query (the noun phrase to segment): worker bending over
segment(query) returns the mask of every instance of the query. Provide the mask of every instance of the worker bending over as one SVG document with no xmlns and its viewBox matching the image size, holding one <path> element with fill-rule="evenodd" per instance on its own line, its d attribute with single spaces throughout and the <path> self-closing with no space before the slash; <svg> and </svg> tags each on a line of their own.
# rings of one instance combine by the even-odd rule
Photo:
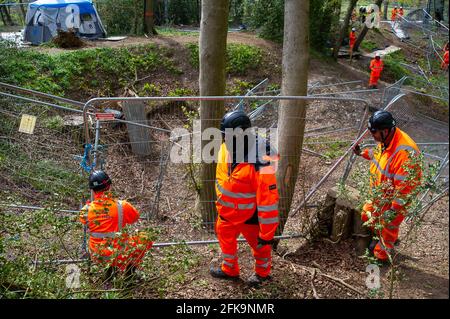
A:
<svg viewBox="0 0 450 319">
<path fill-rule="evenodd" d="M 89 249 L 92 260 L 97 263 L 109 265 L 108 272 L 111 274 L 117 271 L 125 271 L 127 274 L 132 275 L 141 262 L 145 252 L 149 250 L 153 243 L 142 233 L 132 236 L 124 231 L 124 227 L 136 223 L 140 215 L 136 208 L 126 201 L 114 198 L 110 192 L 110 188 L 112 183 L 110 177 L 103 171 L 94 171 L 90 174 L 89 181 L 89 186 L 93 193 L 93 202 L 88 201 L 81 211 L 80 221 L 87 226 L 89 237 Z"/>
</svg>

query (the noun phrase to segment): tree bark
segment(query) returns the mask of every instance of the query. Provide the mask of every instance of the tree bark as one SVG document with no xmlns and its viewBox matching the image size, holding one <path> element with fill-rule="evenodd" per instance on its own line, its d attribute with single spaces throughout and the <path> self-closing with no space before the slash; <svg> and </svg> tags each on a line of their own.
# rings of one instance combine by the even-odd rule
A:
<svg viewBox="0 0 450 319">
<path fill-rule="evenodd" d="M 280 100 L 278 127 L 278 142 L 280 158 L 278 165 L 277 176 L 277 182 L 280 196 L 279 205 L 280 224 L 277 233 L 282 234 L 290 209 L 299 169 L 300 159 L 304 133 L 306 110 L 306 101 Z M 285 5 L 284 34 L 282 70 L 282 95 L 295 96 L 307 96 L 307 88 L 309 57 L 309 0 L 286 0 Z"/>
<path fill-rule="evenodd" d="M 2 6 L 1 8 L 5 19 L 4 21 L 6 21 L 5 25 L 13 26 L 15 25 L 12 19 L 7 7 L 6 6 Z"/>
<path fill-rule="evenodd" d="M 384 2 L 383 15 L 383 19 L 386 20 L 387 20 L 387 17 L 389 1 L 387 0 L 385 1 Z"/>
<path fill-rule="evenodd" d="M 359 35 L 357 39 L 353 48 L 353 52 L 354 52 L 358 51 L 359 47 L 366 35 L 369 29 L 365 24 L 364 27 L 360 34 Z M 380 7 L 383 0 L 376 0 L 375 4 L 379 7 Z"/>
<path fill-rule="evenodd" d="M 5 17 L 3 12 L 3 8 L 1 7 L 0 7 L 0 16 L 4 25 L 7 26 L 7 21 L 6 23 Z"/>
<path fill-rule="evenodd" d="M 25 25 L 26 13 L 26 12 L 24 8 L 24 5 L 21 5 L 19 6 L 21 11 L 24 23 Z M 23 2 L 23 0 L 19 0 L 19 3 L 22 4 Z"/>
<path fill-rule="evenodd" d="M 154 27 L 154 17 L 153 4 L 153 0 L 144 0 L 144 33 L 148 34 L 149 35 L 156 35 L 157 33 L 156 29 Z"/>
<path fill-rule="evenodd" d="M 345 36 L 348 32 L 348 28 L 349 26 L 352 13 L 356 5 L 358 0 L 350 0 L 345 17 L 344 18 L 344 23 L 340 31 L 339 36 L 335 44 L 335 46 L 333 50 L 333 57 L 336 61 L 337 60 L 339 51 Z"/>
<path fill-rule="evenodd" d="M 226 73 L 225 69 L 226 63 L 226 49 L 228 22 L 228 0 L 202 0 L 201 7 L 200 40 L 199 46 L 200 64 L 199 84 L 200 86 L 200 95 L 205 96 L 221 96 L 225 94 Z M 200 212 L 205 225 L 210 226 L 210 230 L 213 229 L 213 223 L 216 216 L 215 203 L 216 198 L 215 187 L 215 177 L 216 163 L 207 164 L 203 162 L 200 169 L 201 187 L 197 201 L 197 208 Z M 222 117 L 224 113 L 224 101 L 200 101 L 201 133 L 207 128 L 214 127 L 218 128 Z M 201 144 L 202 150 L 210 141 L 202 141 Z"/>
</svg>

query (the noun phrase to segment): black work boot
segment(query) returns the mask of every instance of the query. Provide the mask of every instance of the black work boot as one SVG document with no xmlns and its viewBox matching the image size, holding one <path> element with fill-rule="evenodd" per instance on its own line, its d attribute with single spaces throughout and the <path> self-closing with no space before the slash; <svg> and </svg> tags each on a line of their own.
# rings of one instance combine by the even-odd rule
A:
<svg viewBox="0 0 450 319">
<path fill-rule="evenodd" d="M 370 256 L 373 256 L 374 254 L 373 252 L 378 242 L 377 240 L 372 239 L 368 247 L 369 252 Z"/>
<path fill-rule="evenodd" d="M 266 281 L 270 279 L 270 276 L 264 277 L 259 276 L 258 274 L 254 273 L 248 278 L 247 282 L 249 286 L 253 287 L 257 287 L 262 284 L 262 282 Z"/>
<path fill-rule="evenodd" d="M 231 276 L 227 274 L 222 271 L 221 267 L 218 268 L 210 267 L 210 273 L 212 277 L 217 278 L 231 280 L 236 280 L 240 277 L 238 276 Z"/>
</svg>

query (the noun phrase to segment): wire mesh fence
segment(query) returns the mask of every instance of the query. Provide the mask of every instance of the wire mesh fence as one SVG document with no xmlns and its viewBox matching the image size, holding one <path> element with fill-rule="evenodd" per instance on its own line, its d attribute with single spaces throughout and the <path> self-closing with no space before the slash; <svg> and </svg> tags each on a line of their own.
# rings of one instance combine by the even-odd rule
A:
<svg viewBox="0 0 450 319">
<path fill-rule="evenodd" d="M 145 119 L 131 121 L 123 117 L 124 99 L 97 99 L 88 110 L 87 123 L 83 119 L 81 107 L 69 106 L 72 111 L 60 110 L 3 94 L 0 101 L 2 105 L 0 116 L 2 120 L 1 137 L 1 183 L 6 186 L 1 191 L 1 210 L 32 214 L 36 207 L 52 207 L 56 214 L 69 215 L 73 221 L 77 220 L 77 211 L 89 196 L 87 181 L 88 174 L 81 165 L 86 158 L 86 126 L 91 137 L 92 148 L 89 154 L 88 166 L 95 160 L 95 166 L 105 170 L 113 179 L 113 191 L 120 198 L 129 200 L 141 213 L 141 223 L 161 229 L 158 242 L 207 241 L 216 238 L 211 231 L 218 213 L 214 210 L 205 215 L 199 214 L 198 186 L 216 180 L 201 180 L 199 173 L 200 163 L 178 163 L 173 161 L 172 154 L 178 141 L 171 138 L 176 128 L 190 137 L 188 145 L 190 150 L 193 146 L 200 98 L 166 98 L 130 99 L 133 107 L 144 108 Z M 365 122 L 365 100 L 339 97 L 310 96 L 307 106 L 306 118 L 297 118 L 298 122 L 306 119 L 306 123 L 300 169 L 291 209 L 302 213 L 289 215 L 283 235 L 307 234 L 313 222 L 315 213 L 329 188 L 336 185 L 342 176 L 345 165 L 333 166 L 340 160 L 359 134 Z M 401 101 L 391 109 L 401 128 L 413 137 L 427 153 L 430 161 L 445 161 L 445 155 L 448 150 L 448 125 L 434 126 L 432 135 L 406 102 Z M 252 124 L 259 129 L 274 129 L 279 125 L 278 116 L 279 101 L 284 97 L 269 94 L 267 87 L 261 86 L 250 93 L 260 96 L 235 97 L 224 101 L 226 110 L 241 108 L 252 116 Z M 35 115 L 37 124 L 33 135 L 18 132 L 22 114 Z M 368 106 L 380 107 L 387 103 L 400 92 L 401 84 L 397 83 L 385 90 L 380 105 L 374 104 Z M 140 127 L 149 137 L 141 140 L 130 138 L 130 127 Z M 143 144 L 148 147 L 148 155 L 134 155 L 134 146 Z M 99 121 L 95 114 L 113 114 L 112 121 Z M 81 242 L 81 233 L 73 232 L 71 236 L 74 246 Z M 215 190 L 205 197 L 211 199 L 211 205 L 215 203 Z M 441 175 L 448 179 L 448 162 Z M 317 186 L 328 172 L 327 180 Z M 364 144 L 374 143 L 365 138 Z M 312 84 L 318 89 L 320 84 Z"/>
</svg>

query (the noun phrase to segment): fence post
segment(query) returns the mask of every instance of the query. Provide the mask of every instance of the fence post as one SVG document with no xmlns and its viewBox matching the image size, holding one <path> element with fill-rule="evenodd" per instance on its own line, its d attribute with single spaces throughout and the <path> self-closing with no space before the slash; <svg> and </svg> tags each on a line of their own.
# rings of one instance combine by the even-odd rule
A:
<svg viewBox="0 0 450 319">
<path fill-rule="evenodd" d="M 148 128 L 130 124 L 127 123 L 127 127 L 133 153 L 137 155 L 144 156 L 149 155 L 151 151 L 150 144 L 150 133 Z M 122 107 L 126 121 L 130 121 L 145 124 L 146 120 L 145 103 L 141 101 L 122 101 Z"/>
</svg>

